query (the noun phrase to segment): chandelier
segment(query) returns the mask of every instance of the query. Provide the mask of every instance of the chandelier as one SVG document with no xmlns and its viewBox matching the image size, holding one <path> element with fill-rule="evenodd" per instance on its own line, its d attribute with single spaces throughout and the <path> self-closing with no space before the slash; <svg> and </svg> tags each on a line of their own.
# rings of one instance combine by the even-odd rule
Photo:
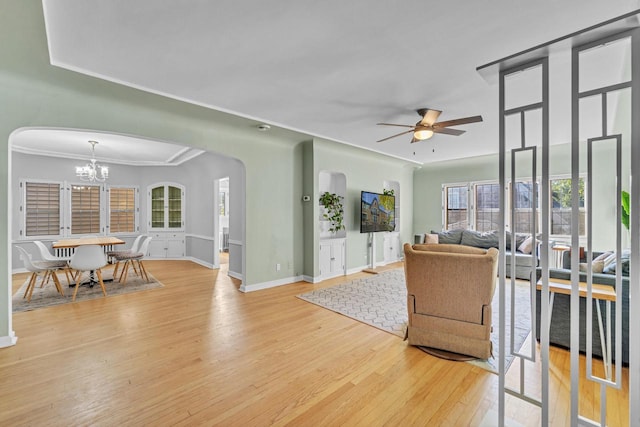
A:
<svg viewBox="0 0 640 427">
<path fill-rule="evenodd" d="M 95 145 L 99 143 L 96 141 L 88 141 L 91 145 L 92 157 L 89 163 L 84 166 L 76 166 L 76 174 L 81 180 L 86 181 L 95 181 L 104 182 L 108 177 L 108 166 L 102 166 L 96 163 L 95 154 Z"/>
</svg>

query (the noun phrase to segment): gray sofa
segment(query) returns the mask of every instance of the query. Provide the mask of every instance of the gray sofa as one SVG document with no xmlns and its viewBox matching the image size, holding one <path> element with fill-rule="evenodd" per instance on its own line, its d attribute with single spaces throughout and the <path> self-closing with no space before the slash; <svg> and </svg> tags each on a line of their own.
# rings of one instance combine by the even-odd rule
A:
<svg viewBox="0 0 640 427">
<path fill-rule="evenodd" d="M 528 254 L 517 250 L 529 235 L 525 233 L 515 233 L 515 246 L 516 250 L 512 252 L 512 236 L 510 232 L 507 232 L 506 239 L 506 277 L 511 277 L 512 273 L 512 259 L 515 259 L 515 278 L 529 280 L 533 263 L 534 268 L 538 266 L 538 257 L 539 249 L 538 245 L 533 245 L 532 253 Z M 438 243 L 451 244 L 459 244 L 486 249 L 493 247 L 499 249 L 498 238 L 498 231 L 479 232 L 474 230 L 449 230 L 445 231 L 431 231 L 431 234 L 438 234 Z"/>
<path fill-rule="evenodd" d="M 550 344 L 570 349 L 570 295 L 556 294 L 554 298 L 554 302 L 550 332 Z M 628 366 L 629 356 L 629 293 L 628 260 L 623 258 L 622 295 L 621 307 L 622 311 L 622 363 Z M 565 251 L 562 258 L 562 268 L 548 270 L 550 278 L 571 280 L 571 252 Z M 586 353 L 586 298 L 580 297 L 579 349 L 581 353 Z M 592 338 L 592 352 L 594 356 L 602 357 L 600 345 L 600 335 L 598 327 L 597 312 L 594 305 L 592 312 L 593 333 Z M 615 271 L 612 273 L 592 273 L 593 283 L 611 285 L 615 287 Z M 537 291 L 537 314 L 536 339 L 540 340 L 541 291 Z M 615 361 L 615 327 L 612 323 L 612 353 Z M 614 323 L 616 310 L 619 304 L 612 303 L 611 318 Z M 587 282 L 586 273 L 580 272 L 580 282 Z M 606 329 L 606 317 L 603 303 L 601 306 Z M 598 256 L 603 252 L 593 252 L 592 259 Z M 586 263 L 586 257 L 579 262 Z M 538 268 L 537 276 L 540 277 L 541 273 Z"/>
</svg>

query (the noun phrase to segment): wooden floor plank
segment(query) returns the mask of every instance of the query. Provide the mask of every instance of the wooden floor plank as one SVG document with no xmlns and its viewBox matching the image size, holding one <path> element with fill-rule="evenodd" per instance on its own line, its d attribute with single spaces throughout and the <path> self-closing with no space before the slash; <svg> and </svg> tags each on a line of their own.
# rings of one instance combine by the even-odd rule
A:
<svg viewBox="0 0 640 427">
<path fill-rule="evenodd" d="M 0 350 L 0 425 L 291 425 L 369 425 L 478 425 L 488 411 L 497 411 L 498 376 L 475 366 L 439 359 L 414 348 L 398 337 L 296 298 L 299 294 L 345 281 L 344 276 L 317 284 L 301 282 L 250 293 L 239 292 L 239 283 L 227 275 L 226 265 L 215 271 L 188 261 L 146 261 L 147 270 L 166 286 L 158 289 L 86 301 L 15 314 L 13 320 L 19 344 Z M 551 413 L 552 425 L 565 425 L 568 421 L 569 352 L 552 347 L 550 355 Z M 628 381 L 622 390 L 609 392 L 610 426 L 628 423 Z M 508 397 L 507 415 L 525 426 L 540 425 L 539 409 Z M 599 387 L 585 380 L 579 384 L 586 397 L 580 408 L 590 415 L 599 415 Z M 526 362 L 527 390 L 539 394 L 539 363 Z M 25 281 L 27 275 L 15 274 L 12 285 L 14 291 Z M 517 385 L 519 368 L 511 368 L 507 381 Z M 348 278 L 367 276 L 362 272 Z"/>
</svg>

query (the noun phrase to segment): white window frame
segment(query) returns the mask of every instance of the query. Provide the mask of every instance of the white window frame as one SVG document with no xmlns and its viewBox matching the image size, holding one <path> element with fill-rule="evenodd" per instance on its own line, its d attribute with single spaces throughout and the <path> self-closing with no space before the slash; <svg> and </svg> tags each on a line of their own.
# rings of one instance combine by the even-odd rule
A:
<svg viewBox="0 0 640 427">
<path fill-rule="evenodd" d="M 135 215 L 134 219 L 135 227 L 135 231 L 129 232 L 113 233 L 113 235 L 130 235 L 138 233 L 140 228 L 140 193 L 139 186 L 129 185 L 118 185 L 110 186 L 104 183 L 72 182 L 41 179 L 21 178 L 19 184 L 21 193 L 20 206 L 20 225 L 19 236 L 20 240 L 57 240 L 61 238 L 76 237 L 81 237 L 89 234 L 71 234 L 71 192 L 72 186 L 95 186 L 100 187 L 100 232 L 96 234 L 102 235 L 111 234 L 109 231 L 110 217 L 109 188 L 130 188 L 135 190 Z M 60 218 L 59 233 L 56 235 L 40 235 L 26 236 L 26 189 L 27 183 L 56 184 L 60 186 L 60 196 L 59 205 Z"/>
<path fill-rule="evenodd" d="M 21 193 L 21 203 L 20 208 L 21 220 L 19 234 L 21 240 L 41 240 L 58 239 L 64 235 L 64 214 L 65 216 L 64 203 L 65 184 L 63 181 L 59 181 L 42 179 L 26 179 L 22 178 L 19 182 Z M 39 235 L 27 236 L 26 211 L 26 189 L 27 183 L 56 184 L 60 186 L 59 213 L 60 222 L 57 235 Z"/>
<path fill-rule="evenodd" d="M 107 212 L 106 217 L 106 223 L 105 227 L 107 231 L 107 234 L 117 236 L 125 235 L 129 235 L 133 233 L 138 233 L 140 229 L 139 216 L 140 209 L 139 206 L 139 196 L 140 192 L 138 186 L 118 185 L 112 186 L 107 186 L 106 191 L 106 208 Z M 118 188 L 133 189 L 135 193 L 134 198 L 134 231 L 130 232 L 121 232 L 113 233 L 110 231 L 111 217 L 111 194 L 110 190 L 113 188 Z"/>
<path fill-rule="evenodd" d="M 441 199 L 442 219 L 442 229 L 447 231 L 447 212 L 448 204 L 447 189 L 451 187 L 467 187 L 467 212 L 466 219 L 468 227 L 471 223 L 471 205 L 469 200 L 470 188 L 470 182 L 460 182 L 458 183 L 450 183 L 442 184 L 441 191 L 442 201 Z"/>
</svg>

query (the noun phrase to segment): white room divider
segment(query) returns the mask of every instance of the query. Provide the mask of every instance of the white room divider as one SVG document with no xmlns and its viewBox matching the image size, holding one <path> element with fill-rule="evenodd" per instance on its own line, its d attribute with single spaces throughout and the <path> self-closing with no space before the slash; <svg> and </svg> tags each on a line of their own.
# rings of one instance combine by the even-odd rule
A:
<svg viewBox="0 0 640 427">
<path fill-rule="evenodd" d="M 640 282 L 640 198 L 640 114 L 640 49 L 639 10 L 477 68 L 490 84 L 498 81 L 499 101 L 499 176 L 501 188 L 500 248 L 506 247 L 508 230 L 514 246 L 518 211 L 523 207 L 516 204 L 516 187 L 530 189 L 528 198 L 529 232 L 540 239 L 539 265 L 531 264 L 531 297 L 532 329 L 529 351 L 523 352 L 506 341 L 506 333 L 516 315 L 509 290 L 515 287 L 515 279 L 507 281 L 506 262 L 505 251 L 501 251 L 499 263 L 499 329 L 500 335 L 498 424 L 504 427 L 508 395 L 540 408 L 540 423 L 544 426 L 550 425 L 549 358 L 549 331 L 556 285 L 550 278 L 550 142 L 550 134 L 558 135 L 556 127 L 570 126 L 566 131 L 571 149 L 571 225 L 570 336 L 570 420 L 572 426 L 600 426 L 613 425 L 607 404 L 608 390 L 622 387 L 627 374 L 629 387 L 629 426 L 640 426 Z M 613 242 L 616 263 L 615 284 L 607 297 L 602 296 L 600 288 L 593 286 L 592 255 L 595 250 L 594 236 L 599 237 L 599 242 Z M 620 267 L 624 250 L 629 253 L 629 339 L 629 368 L 623 367 L 623 279 Z M 580 416 L 581 382 L 594 382 L 601 394 L 594 397 L 594 417 Z M 506 386 L 505 357 L 510 354 L 519 363 L 520 379 L 517 387 Z M 624 233 L 621 224 L 621 191 L 629 187 L 630 213 L 629 234 Z M 582 321 L 585 325 L 584 368 L 580 369 L 580 303 L 582 297 L 586 308 Z M 602 202 L 603 196 L 613 208 L 606 218 L 595 218 L 594 204 Z M 532 380 L 525 376 L 536 371 L 524 369 L 527 363 L 534 363 L 540 358 L 540 377 Z M 536 287 L 541 291 L 540 319 L 536 319 Z M 604 236 L 597 236 L 611 229 L 593 221 L 613 222 L 614 232 Z M 579 181 L 586 175 L 586 194 L 581 199 Z M 581 209 L 586 211 L 586 224 L 581 237 L 580 229 Z M 581 280 L 580 255 L 584 251 L 586 268 Z M 593 358 L 592 345 L 601 348 L 602 358 Z M 540 343 L 535 342 L 536 320 L 540 322 Z M 539 390 L 527 390 L 527 384 L 540 384 Z M 511 306 L 511 319 L 506 318 L 507 304 Z M 596 186 L 599 190 L 596 201 L 593 190 Z"/>
</svg>

